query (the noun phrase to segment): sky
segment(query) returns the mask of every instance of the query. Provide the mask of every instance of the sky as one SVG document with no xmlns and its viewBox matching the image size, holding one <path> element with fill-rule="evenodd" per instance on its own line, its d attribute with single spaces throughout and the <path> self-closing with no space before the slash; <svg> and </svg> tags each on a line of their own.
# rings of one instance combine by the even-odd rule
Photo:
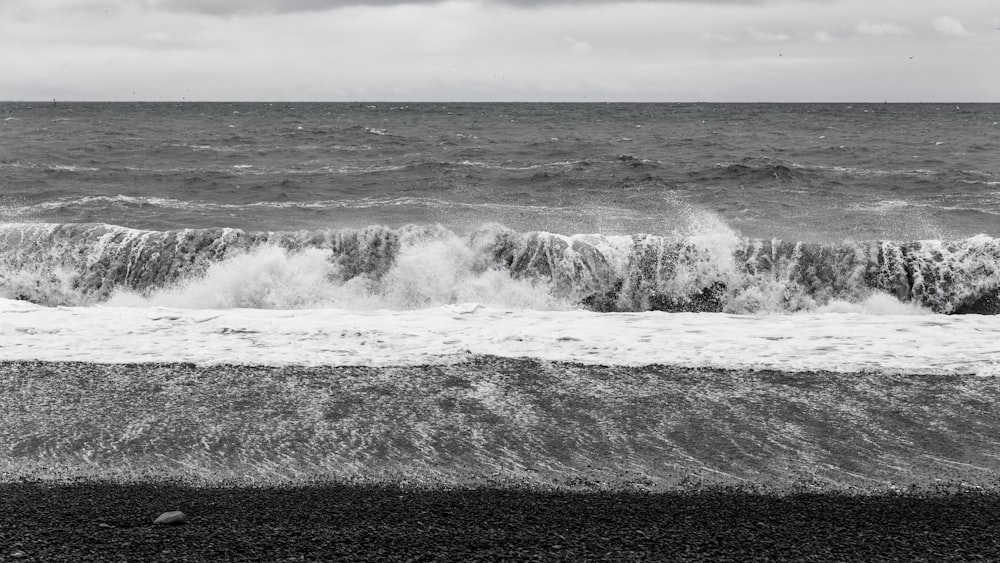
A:
<svg viewBox="0 0 1000 563">
<path fill-rule="evenodd" d="M 889 102 L 1000 102 L 1000 0 L 651 0 L 647 1 L 545 0 L 0 0 L 0 100 L 412 101 Z"/>
</svg>

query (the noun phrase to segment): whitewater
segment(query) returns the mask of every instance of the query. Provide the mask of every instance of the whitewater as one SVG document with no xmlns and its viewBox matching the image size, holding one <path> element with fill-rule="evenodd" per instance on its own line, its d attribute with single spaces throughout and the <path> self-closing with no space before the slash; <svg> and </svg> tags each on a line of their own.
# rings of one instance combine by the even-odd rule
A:
<svg viewBox="0 0 1000 563">
<path fill-rule="evenodd" d="M 39 307 L 11 300 L 0 301 L 0 334 L 5 341 L 0 360 L 34 360 L 127 363 L 188 362 L 198 364 L 381 366 L 451 364 L 485 355 L 614 366 L 668 365 L 695 368 L 808 371 L 824 370 L 849 373 L 1000 376 L 1000 352 L 995 345 L 1000 329 L 987 316 L 939 317 L 901 305 L 890 298 L 874 298 L 860 305 L 834 304 L 829 312 L 759 316 L 645 313 L 598 314 L 578 311 L 514 311 L 464 303 L 425 310 L 356 312 L 334 309 L 282 311 L 114 307 Z"/>
<path fill-rule="evenodd" d="M 93 225 L 12 224 L 0 231 L 6 242 L 1 359 L 103 362 L 186 362 L 214 364 L 391 366 L 455 362 L 479 355 L 630 366 L 657 364 L 722 369 L 768 369 L 929 374 L 997 375 L 999 352 L 992 344 L 998 333 L 994 315 L 942 315 L 968 309 L 986 311 L 995 305 L 998 245 L 986 236 L 950 243 L 809 246 L 739 239 L 731 232 L 687 238 L 576 236 L 513 232 L 496 226 L 461 238 L 441 227 L 328 232 L 248 233 L 228 229 L 164 233 Z"/>
</svg>

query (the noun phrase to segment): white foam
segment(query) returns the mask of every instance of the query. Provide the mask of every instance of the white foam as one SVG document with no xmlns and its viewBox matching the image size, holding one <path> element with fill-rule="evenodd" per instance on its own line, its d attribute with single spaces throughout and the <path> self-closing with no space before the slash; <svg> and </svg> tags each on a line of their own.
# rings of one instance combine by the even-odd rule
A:
<svg viewBox="0 0 1000 563">
<path fill-rule="evenodd" d="M 508 272 L 491 268 L 477 267 L 480 256 L 460 237 L 449 236 L 438 239 L 420 240 L 407 244 L 387 273 L 378 279 L 363 275 L 341 282 L 336 263 L 330 261 L 328 252 L 321 249 L 307 249 L 293 253 L 273 245 L 263 245 L 250 251 L 213 264 L 204 275 L 146 295 L 121 290 L 109 299 L 108 304 L 114 306 L 229 309 L 236 308 L 275 309 L 336 308 L 354 310 L 375 310 L 385 308 L 403 310 L 423 308 L 471 301 L 508 308 L 563 309 L 570 307 L 551 295 L 547 286 L 512 278 Z"/>
<path fill-rule="evenodd" d="M 328 278 L 333 272 L 334 265 L 326 259 L 327 254 L 319 249 L 309 249 L 292 255 L 278 247 L 265 245 L 253 252 L 237 255 L 227 260 L 213 264 L 204 277 L 158 291 L 146 296 L 127 291 L 120 291 L 111 297 L 108 304 L 139 307 L 166 306 L 186 308 L 238 308 L 293 309 L 307 308 L 323 302 L 336 303 L 336 293 Z"/>
<path fill-rule="evenodd" d="M 98 171 L 100 168 L 82 166 L 74 165 L 52 165 L 48 169 L 55 171 L 81 172 L 92 171 Z"/>
<path fill-rule="evenodd" d="M 932 314 L 932 312 L 916 303 L 910 302 L 905 303 L 885 293 L 875 293 L 858 303 L 839 300 L 834 300 L 816 309 L 816 313 L 851 313 L 875 315 L 925 315 Z"/>
<path fill-rule="evenodd" d="M 276 310 L 248 309 L 184 309 L 164 307 L 71 307 L 47 308 L 11 300 L 0 300 L 0 360 L 35 360 L 99 362 L 191 362 L 199 364 L 320 365 L 404 365 L 449 363 L 479 354 L 610 365 L 666 364 L 692 367 L 923 374 L 953 374 L 1000 375 L 1000 320 L 997 316 L 884 315 L 849 312 L 784 315 L 742 315 L 658 312 L 605 314 L 582 311 L 513 310 L 465 304 L 412 311 L 350 311 L 339 309 Z"/>
</svg>

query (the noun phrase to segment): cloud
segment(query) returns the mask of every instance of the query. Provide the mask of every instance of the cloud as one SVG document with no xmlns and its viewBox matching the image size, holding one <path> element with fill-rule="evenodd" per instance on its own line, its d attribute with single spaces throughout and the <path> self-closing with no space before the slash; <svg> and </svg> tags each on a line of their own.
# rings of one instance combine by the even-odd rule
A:
<svg viewBox="0 0 1000 563">
<path fill-rule="evenodd" d="M 729 36 L 717 33 L 703 32 L 700 36 L 702 40 L 707 42 L 730 43 L 735 43 L 737 40 Z"/>
<path fill-rule="evenodd" d="M 932 24 L 935 30 L 942 34 L 952 36 L 966 36 L 971 34 L 964 28 L 961 22 L 954 18 L 950 17 L 940 17 L 933 20 Z"/>
<path fill-rule="evenodd" d="M 859 33 L 866 35 L 886 36 L 889 35 L 907 35 L 911 33 L 906 29 L 891 23 L 872 23 L 865 20 L 855 25 L 855 30 Z"/>
<path fill-rule="evenodd" d="M 747 30 L 751 37 L 757 41 L 764 43 L 768 43 L 785 42 L 791 39 L 789 35 L 782 33 L 759 31 L 751 28 Z"/>
<path fill-rule="evenodd" d="M 146 8 L 216 15 L 227 15 L 265 13 L 288 13 L 331 10 L 350 7 L 373 7 L 405 4 L 420 5 L 439 4 L 447 0 L 143 0 Z M 499 4 L 528 8 L 552 6 L 573 6 L 637 2 L 669 4 L 760 5 L 772 3 L 776 0 L 481 0 L 485 4 Z"/>
<path fill-rule="evenodd" d="M 945 12 L 937 2 L 890 0 L 907 10 L 871 10 L 868 0 L 193 0 L 0 0 L 0 78 L 0 99 L 113 99 L 487 101 L 671 101 L 684 100 L 729 101 L 987 100 L 1000 89 L 1000 74 L 975 72 L 993 64 L 997 34 L 983 32 L 997 0 L 950 0 Z M 912 55 L 919 64 L 900 64 Z"/>
<path fill-rule="evenodd" d="M 575 53 L 580 54 L 585 54 L 590 53 L 593 49 L 592 45 L 585 41 L 577 40 L 571 37 L 567 37 L 563 39 L 570 44 L 570 50 Z"/>
</svg>

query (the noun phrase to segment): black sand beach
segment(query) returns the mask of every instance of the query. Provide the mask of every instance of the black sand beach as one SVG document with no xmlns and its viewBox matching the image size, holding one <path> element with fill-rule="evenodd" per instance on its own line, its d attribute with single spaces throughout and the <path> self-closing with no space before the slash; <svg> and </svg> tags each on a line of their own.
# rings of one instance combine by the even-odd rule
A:
<svg viewBox="0 0 1000 563">
<path fill-rule="evenodd" d="M 304 486 L 293 488 L 202 488 L 171 484 L 69 484 L 20 483 L 0 485 L 0 561 L 349 561 L 648 560 L 725 561 L 777 560 L 820 561 L 944 561 L 995 560 L 1000 557 L 1000 494 L 951 490 L 918 493 L 866 495 L 796 493 L 779 495 L 731 489 L 652 494 L 634 493 L 585 493 L 495 489 L 435 490 L 339 485 Z M 188 525 L 154 526 L 153 519 L 167 510 L 183 510 L 190 518 Z"/>
</svg>

